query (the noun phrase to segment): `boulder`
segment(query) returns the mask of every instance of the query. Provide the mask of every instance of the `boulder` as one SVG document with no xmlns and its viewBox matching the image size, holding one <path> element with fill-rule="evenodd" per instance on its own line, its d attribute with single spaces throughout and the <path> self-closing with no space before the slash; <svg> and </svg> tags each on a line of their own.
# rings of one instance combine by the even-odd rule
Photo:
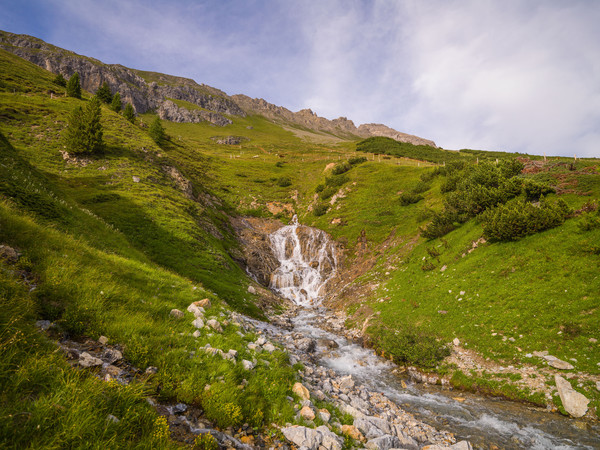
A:
<svg viewBox="0 0 600 450">
<path fill-rule="evenodd" d="M 181 319 L 184 317 L 184 313 L 181 311 L 177 309 L 172 309 L 169 314 L 172 317 L 176 319 Z"/>
<path fill-rule="evenodd" d="M 263 346 L 263 349 L 271 353 L 276 350 L 276 348 L 273 344 L 269 343 L 268 343 Z"/>
<path fill-rule="evenodd" d="M 314 420 L 315 418 L 315 414 L 311 407 L 309 406 L 304 406 L 300 411 L 300 416 L 304 419 L 310 421 Z"/>
<path fill-rule="evenodd" d="M 221 333 L 223 330 L 220 323 L 215 319 L 211 319 L 207 321 L 207 325 L 211 328 L 217 332 Z"/>
<path fill-rule="evenodd" d="M 211 308 L 212 305 L 210 300 L 207 298 L 194 302 L 195 305 L 199 307 L 207 309 Z"/>
<path fill-rule="evenodd" d="M 295 444 L 299 447 L 305 447 L 312 450 L 318 449 L 322 439 L 322 434 L 317 430 L 295 425 L 296 426 L 286 427 L 281 429 L 282 432 L 287 439 Z"/>
<path fill-rule="evenodd" d="M 321 446 L 328 450 L 341 450 L 343 443 L 342 439 L 330 430 L 329 431 L 328 427 L 323 425 L 315 429 L 322 435 L 321 442 Z"/>
<path fill-rule="evenodd" d="M 555 377 L 555 381 L 560 398 L 566 411 L 572 416 L 577 418 L 585 415 L 587 411 L 589 400 L 582 394 L 574 390 L 569 382 L 557 374 Z"/>
<path fill-rule="evenodd" d="M 110 364 L 112 364 L 119 360 L 121 360 L 123 357 L 122 353 L 118 350 L 116 349 L 106 349 L 103 355 L 103 359 Z"/>
<path fill-rule="evenodd" d="M 555 359 L 550 361 L 549 360 L 549 365 L 555 368 L 562 370 L 570 370 L 574 369 L 574 366 L 567 362 L 563 361 L 559 359 Z"/>
<path fill-rule="evenodd" d="M 326 409 L 319 409 L 318 414 L 319 418 L 325 423 L 328 423 L 331 417 L 331 416 L 330 412 Z"/>
<path fill-rule="evenodd" d="M 303 383 L 297 382 L 293 385 L 292 392 L 294 393 L 302 400 L 308 400 L 310 399 L 310 395 L 309 390 L 302 384 Z"/>
<path fill-rule="evenodd" d="M 379 450 L 388 450 L 393 448 L 397 448 L 401 445 L 400 442 L 396 436 L 385 435 L 369 440 L 365 445 L 366 449 Z"/>
<path fill-rule="evenodd" d="M 343 434 L 348 436 L 353 439 L 359 441 L 364 441 L 364 437 L 362 433 L 353 425 L 342 425 L 341 429 Z"/>
<path fill-rule="evenodd" d="M 79 364 L 83 367 L 89 367 L 100 366 L 104 363 L 103 362 L 102 360 L 93 356 L 87 352 L 83 352 L 79 357 Z"/>
<path fill-rule="evenodd" d="M 242 360 L 242 365 L 245 370 L 251 370 L 256 366 L 250 361 L 246 360 Z"/>
<path fill-rule="evenodd" d="M 204 323 L 202 319 L 203 318 L 197 317 L 192 323 L 192 324 L 195 328 L 200 329 L 204 327 Z"/>
</svg>

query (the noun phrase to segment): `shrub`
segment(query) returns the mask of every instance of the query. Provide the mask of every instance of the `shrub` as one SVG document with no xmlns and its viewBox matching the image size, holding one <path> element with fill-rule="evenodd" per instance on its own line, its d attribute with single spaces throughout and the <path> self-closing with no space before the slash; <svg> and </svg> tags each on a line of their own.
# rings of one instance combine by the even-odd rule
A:
<svg viewBox="0 0 600 450">
<path fill-rule="evenodd" d="M 278 178 L 276 182 L 278 186 L 283 187 L 287 187 L 292 185 L 292 182 L 290 178 L 286 176 L 285 176 Z"/>
<path fill-rule="evenodd" d="M 133 107 L 131 103 L 127 103 L 123 112 L 123 116 L 129 121 L 132 123 L 136 122 L 135 121 L 135 112 Z"/>
<path fill-rule="evenodd" d="M 443 236 L 453 230 L 454 230 L 455 215 L 453 212 L 446 210 L 442 210 L 442 211 L 434 213 L 432 220 L 425 228 L 421 229 L 421 235 L 427 239 L 434 239 Z"/>
<path fill-rule="evenodd" d="M 348 160 L 349 164 L 353 166 L 356 165 L 361 164 L 367 161 L 367 158 L 365 157 L 360 156 L 356 156 L 354 157 L 353 157 Z"/>
<path fill-rule="evenodd" d="M 412 192 L 405 192 L 400 195 L 399 201 L 402 206 L 407 206 L 418 202 L 424 198 L 422 195 Z"/>
<path fill-rule="evenodd" d="M 315 188 L 315 192 L 318 193 L 322 192 L 324 190 L 325 186 L 324 184 L 320 184 Z"/>
<path fill-rule="evenodd" d="M 332 175 L 334 176 L 327 177 L 324 183 L 328 186 L 337 187 L 341 186 L 349 181 L 349 178 L 345 175 Z"/>
<path fill-rule="evenodd" d="M 285 163 L 283 162 L 285 161 L 278 161 L 275 165 L 276 167 L 281 168 L 283 167 Z"/>
<path fill-rule="evenodd" d="M 523 193 L 527 199 L 531 201 L 535 201 L 539 200 L 541 196 L 545 196 L 550 193 L 556 193 L 555 189 L 544 183 L 537 182 L 532 180 L 526 180 L 523 182 L 522 189 Z"/>
<path fill-rule="evenodd" d="M 320 192 L 319 196 L 322 200 L 326 200 L 330 198 L 338 191 L 337 187 L 336 187 L 329 186 L 325 188 Z"/>
<path fill-rule="evenodd" d="M 113 96 L 106 80 L 96 92 L 96 96 L 103 102 L 106 104 L 110 104 L 112 101 Z"/>
<path fill-rule="evenodd" d="M 66 87 L 67 82 L 61 73 L 57 74 L 53 81 L 56 84 L 63 87 Z"/>
<path fill-rule="evenodd" d="M 81 89 L 79 75 L 76 71 L 70 78 L 67 83 L 66 88 L 67 96 L 76 98 L 81 100 Z"/>
<path fill-rule="evenodd" d="M 350 163 L 346 161 L 336 164 L 332 170 L 332 174 L 335 175 L 339 175 L 349 171 L 352 167 Z"/>
<path fill-rule="evenodd" d="M 524 199 L 520 198 L 502 205 L 485 213 L 482 217 L 483 234 L 489 241 L 503 241 L 516 240 L 525 236 L 561 225 L 570 213 L 568 205 L 561 199 L 555 202 L 550 203 L 542 197 L 538 206 L 528 202 Z"/>
<path fill-rule="evenodd" d="M 154 140 L 156 144 L 160 145 L 163 144 L 166 139 L 166 135 L 164 127 L 162 125 L 160 118 L 157 116 L 150 125 L 149 129 L 149 133 L 150 137 Z"/>
<path fill-rule="evenodd" d="M 115 93 L 113 97 L 110 105 L 110 109 L 117 113 L 121 111 L 122 106 L 121 102 L 120 93 L 118 92 L 116 93 Z"/>
<path fill-rule="evenodd" d="M 430 189 L 430 185 L 427 183 L 423 181 L 419 181 L 415 187 L 413 187 L 412 192 L 416 194 L 424 193 Z"/>
<path fill-rule="evenodd" d="M 577 224 L 578 228 L 583 232 L 589 231 L 600 228 L 600 209 L 595 211 L 587 212 L 581 218 Z"/>
<path fill-rule="evenodd" d="M 313 213 L 316 217 L 321 216 L 325 214 L 329 208 L 329 205 L 326 203 L 320 203 L 314 206 Z"/>
<path fill-rule="evenodd" d="M 65 135 L 64 140 L 69 153 L 85 153 L 98 152 L 103 149 L 103 133 L 101 123 L 101 112 L 100 101 L 94 96 L 87 104 L 85 110 L 80 107 L 78 107 L 71 113 Z"/>
<path fill-rule="evenodd" d="M 428 171 L 422 174 L 421 173 L 420 180 L 426 183 L 428 183 L 432 181 L 438 174 L 439 173 L 435 170 L 431 170 L 433 171 Z"/>
<path fill-rule="evenodd" d="M 423 367 L 433 368 L 444 358 L 450 354 L 449 349 L 444 345 L 440 345 L 436 340 L 435 336 L 422 333 L 418 330 L 406 325 L 399 329 L 394 330 L 380 326 L 374 329 L 370 328 L 373 343 L 375 348 L 383 351 L 385 355 L 389 355 L 395 363 L 404 364 L 414 364 Z"/>
</svg>

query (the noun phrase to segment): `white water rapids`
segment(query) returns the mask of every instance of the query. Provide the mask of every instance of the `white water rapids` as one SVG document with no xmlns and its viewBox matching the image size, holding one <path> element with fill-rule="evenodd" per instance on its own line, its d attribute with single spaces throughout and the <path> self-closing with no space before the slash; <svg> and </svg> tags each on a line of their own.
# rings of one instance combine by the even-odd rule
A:
<svg viewBox="0 0 600 450">
<path fill-rule="evenodd" d="M 294 216 L 291 225 L 284 226 L 270 235 L 271 246 L 281 265 L 271 276 L 270 287 L 282 296 L 291 300 L 298 305 L 311 306 L 319 304 L 323 297 L 326 284 L 335 275 L 337 267 L 337 259 L 335 247 L 324 231 L 313 228 L 299 225 L 296 215 Z"/>
<path fill-rule="evenodd" d="M 274 254 L 280 260 L 280 266 L 271 276 L 270 287 L 282 296 L 304 307 L 293 320 L 295 330 L 291 332 L 266 324 L 260 325 L 271 337 L 282 339 L 289 333 L 298 333 L 317 341 L 322 338 L 336 341 L 340 348 L 332 352 L 318 344 L 312 360 L 319 365 L 332 369 L 339 375 L 351 374 L 371 391 L 384 393 L 387 397 L 425 422 L 439 429 L 446 429 L 471 442 L 476 449 L 591 449 L 600 448 L 600 428 L 595 425 L 582 425 L 570 419 L 519 404 L 462 392 L 460 401 L 446 388 L 416 384 L 406 378 L 403 383 L 397 375 L 392 373 L 394 366 L 376 355 L 373 351 L 364 348 L 339 336 L 323 330 L 317 325 L 325 314 L 320 304 L 325 296 L 327 283 L 335 277 L 338 261 L 334 245 L 324 231 L 299 225 L 295 215 L 292 223 L 281 228 L 269 236 Z"/>
</svg>

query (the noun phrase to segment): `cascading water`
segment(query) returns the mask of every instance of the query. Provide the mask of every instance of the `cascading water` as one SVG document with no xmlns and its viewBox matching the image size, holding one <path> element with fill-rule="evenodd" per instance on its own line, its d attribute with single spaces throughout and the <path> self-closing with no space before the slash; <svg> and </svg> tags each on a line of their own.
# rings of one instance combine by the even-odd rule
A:
<svg viewBox="0 0 600 450">
<path fill-rule="evenodd" d="M 271 275 L 270 288 L 299 305 L 310 306 L 319 304 L 325 294 L 324 290 L 328 282 L 335 276 L 337 267 L 337 257 L 335 247 L 325 232 L 314 228 L 299 225 L 296 215 L 294 216 L 291 224 L 281 228 L 270 235 L 271 246 L 275 255 L 280 262 L 280 267 Z"/>
</svg>

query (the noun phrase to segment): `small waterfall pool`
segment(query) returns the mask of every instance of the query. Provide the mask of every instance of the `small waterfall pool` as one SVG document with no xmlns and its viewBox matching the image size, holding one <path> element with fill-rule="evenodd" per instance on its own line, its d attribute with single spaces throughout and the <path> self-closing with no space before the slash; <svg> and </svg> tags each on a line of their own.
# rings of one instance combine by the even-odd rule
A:
<svg viewBox="0 0 600 450">
<path fill-rule="evenodd" d="M 600 449 L 600 427 L 528 407 L 521 404 L 444 389 L 440 387 L 415 384 L 392 373 L 395 366 L 378 356 L 372 351 L 322 329 L 318 325 L 323 315 L 319 306 L 325 294 L 325 286 L 335 276 L 338 263 L 334 245 L 323 231 L 300 225 L 295 215 L 292 224 L 281 228 L 270 235 L 272 248 L 281 265 L 271 277 L 271 288 L 284 297 L 304 307 L 294 320 L 294 331 L 317 340 L 323 338 L 335 340 L 340 347 L 332 351 L 318 346 L 316 358 L 322 366 L 332 369 L 341 375 L 350 374 L 370 390 L 384 393 L 389 398 L 421 420 L 439 429 L 445 429 L 456 434 L 457 438 L 469 440 L 475 448 L 488 449 Z M 272 334 L 284 335 L 290 332 L 266 326 Z"/>
</svg>

